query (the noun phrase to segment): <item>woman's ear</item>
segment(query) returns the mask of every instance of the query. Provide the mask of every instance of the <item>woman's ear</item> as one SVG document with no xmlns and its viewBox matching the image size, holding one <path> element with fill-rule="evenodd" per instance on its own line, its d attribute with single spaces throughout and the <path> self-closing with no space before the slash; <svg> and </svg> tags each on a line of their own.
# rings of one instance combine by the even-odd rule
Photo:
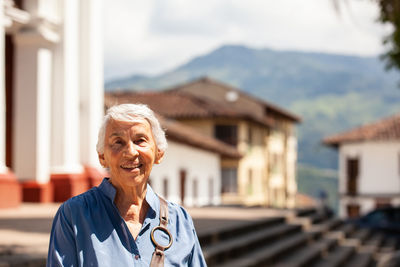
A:
<svg viewBox="0 0 400 267">
<path fill-rule="evenodd" d="M 104 154 L 98 154 L 99 161 L 101 165 L 105 168 L 109 167 L 108 166 L 104 156 Z"/>
<path fill-rule="evenodd" d="M 162 160 L 164 155 L 164 151 L 162 151 L 158 149 L 157 149 L 155 162 L 153 163 L 157 164 L 161 163 Z"/>
</svg>

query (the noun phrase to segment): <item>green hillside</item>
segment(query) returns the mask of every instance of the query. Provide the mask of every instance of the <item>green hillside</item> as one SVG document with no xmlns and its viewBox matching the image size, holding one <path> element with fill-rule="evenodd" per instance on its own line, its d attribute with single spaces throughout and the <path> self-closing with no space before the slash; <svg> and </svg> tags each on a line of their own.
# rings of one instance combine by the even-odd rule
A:
<svg viewBox="0 0 400 267">
<path fill-rule="evenodd" d="M 235 86 L 249 93 L 287 109 L 301 116 L 303 120 L 298 128 L 299 144 L 299 162 L 313 167 L 337 169 L 337 151 L 321 145 L 321 139 L 326 136 L 399 112 L 400 92 L 397 86 L 400 77 L 397 72 L 386 72 L 383 63 L 376 57 L 360 57 L 287 51 L 275 51 L 268 49 L 254 49 L 242 46 L 224 46 L 208 54 L 197 57 L 176 69 L 161 75 L 152 77 L 140 76 L 134 76 L 107 82 L 106 90 L 128 89 L 133 90 L 162 89 L 203 76 L 207 76 Z"/>
<path fill-rule="evenodd" d="M 321 191 L 325 191 L 327 198 L 327 205 L 336 213 L 338 209 L 338 203 L 339 199 L 338 192 L 338 185 L 337 172 L 335 171 L 322 170 L 312 167 L 304 165 L 298 165 L 296 178 L 298 187 L 298 192 L 304 194 L 314 197 L 316 199 L 318 199 Z"/>
</svg>

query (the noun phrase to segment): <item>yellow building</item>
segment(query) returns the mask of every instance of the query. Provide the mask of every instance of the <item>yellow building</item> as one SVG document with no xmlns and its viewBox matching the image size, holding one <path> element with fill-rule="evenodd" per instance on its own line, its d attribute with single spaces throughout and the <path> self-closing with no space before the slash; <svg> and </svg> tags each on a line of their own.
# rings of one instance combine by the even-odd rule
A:
<svg viewBox="0 0 400 267">
<path fill-rule="evenodd" d="M 221 158 L 221 198 L 223 204 L 259 205 L 277 207 L 294 207 L 297 189 L 295 177 L 295 171 L 297 155 L 297 140 L 294 129 L 295 125 L 300 119 L 295 115 L 276 106 L 246 94 L 235 88 L 207 78 L 202 78 L 162 92 L 144 92 L 140 93 L 128 92 L 111 93 L 106 96 L 106 103 L 145 103 L 158 113 L 166 117 L 177 120 L 184 124 L 193 128 L 204 135 L 218 139 L 236 148 L 242 156 L 241 159 Z"/>
</svg>

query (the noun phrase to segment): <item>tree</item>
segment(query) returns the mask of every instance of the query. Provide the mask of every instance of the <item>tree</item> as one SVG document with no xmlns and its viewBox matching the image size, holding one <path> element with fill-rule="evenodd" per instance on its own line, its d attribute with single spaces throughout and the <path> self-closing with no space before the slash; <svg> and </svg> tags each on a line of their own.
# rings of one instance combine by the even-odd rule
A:
<svg viewBox="0 0 400 267">
<path fill-rule="evenodd" d="M 387 69 L 395 68 L 400 70 L 400 0 L 369 0 L 376 2 L 380 10 L 380 14 L 377 20 L 382 23 L 390 23 L 393 27 L 393 32 L 387 36 L 383 39 L 383 43 L 388 46 L 388 50 L 382 55 L 382 59 L 386 62 Z M 346 2 L 349 0 L 332 0 L 333 5 L 337 12 L 339 12 L 339 4 L 341 1 Z"/>
<path fill-rule="evenodd" d="M 385 52 L 385 53 L 382 57 L 386 62 L 387 69 L 396 68 L 400 70 L 400 0 L 374 0 L 378 3 L 380 10 L 380 14 L 379 21 L 383 23 L 390 23 L 393 27 L 393 32 L 389 35 L 384 38 L 383 42 L 389 45 L 389 50 Z"/>
</svg>

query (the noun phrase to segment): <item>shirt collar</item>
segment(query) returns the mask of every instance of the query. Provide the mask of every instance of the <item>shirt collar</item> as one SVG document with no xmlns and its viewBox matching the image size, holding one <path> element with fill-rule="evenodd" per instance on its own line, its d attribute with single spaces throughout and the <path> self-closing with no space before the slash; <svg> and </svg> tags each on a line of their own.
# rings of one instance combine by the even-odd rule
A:
<svg viewBox="0 0 400 267">
<path fill-rule="evenodd" d="M 149 184 L 147 184 L 146 200 L 152 210 L 157 214 L 158 214 L 160 204 L 158 196 L 155 194 L 153 190 Z"/>
<path fill-rule="evenodd" d="M 104 178 L 102 182 L 98 187 L 101 191 L 103 193 L 113 202 L 116 194 L 116 190 L 112 184 L 110 183 L 109 178 Z M 159 207 L 159 201 L 158 197 L 154 192 L 150 185 L 148 183 L 147 185 L 146 200 L 152 210 L 156 213 L 158 213 Z"/>
<path fill-rule="evenodd" d="M 116 190 L 109 181 L 109 178 L 104 178 L 102 182 L 99 186 L 99 190 L 105 195 L 113 202 L 116 194 Z"/>
</svg>

